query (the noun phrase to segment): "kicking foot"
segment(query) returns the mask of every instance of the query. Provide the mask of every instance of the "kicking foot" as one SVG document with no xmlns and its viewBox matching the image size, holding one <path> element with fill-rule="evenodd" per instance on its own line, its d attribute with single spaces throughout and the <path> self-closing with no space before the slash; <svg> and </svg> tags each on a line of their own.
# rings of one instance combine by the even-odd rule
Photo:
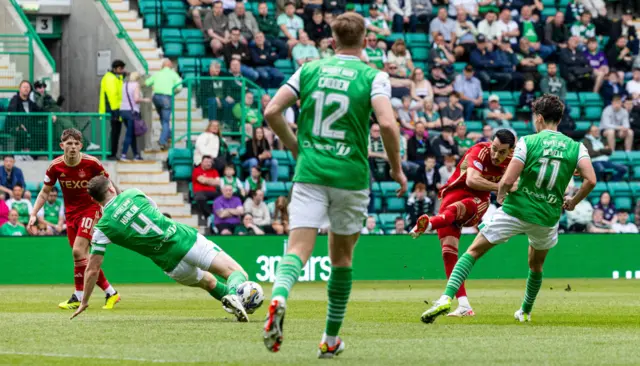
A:
<svg viewBox="0 0 640 366">
<path fill-rule="evenodd" d="M 121 298 L 118 292 L 114 293 L 116 294 L 110 295 L 106 294 L 105 305 L 101 308 L 105 310 L 110 310 L 114 308 L 115 304 L 120 302 Z"/>
<path fill-rule="evenodd" d="M 471 317 L 475 316 L 475 313 L 472 308 L 468 307 L 458 306 L 458 308 L 452 312 L 446 315 L 449 317 Z"/>
<path fill-rule="evenodd" d="M 444 296 L 437 300 L 434 305 L 423 313 L 421 317 L 422 322 L 429 324 L 433 323 L 437 317 L 446 313 L 450 311 L 451 307 L 451 299 L 445 296 Z"/>
<path fill-rule="evenodd" d="M 227 308 L 230 309 L 232 314 L 234 314 L 239 322 L 248 322 L 248 317 L 243 305 L 241 301 L 237 295 L 232 294 L 228 294 L 223 297 L 221 301 L 224 309 L 228 311 Z"/>
<path fill-rule="evenodd" d="M 514 318 L 520 322 L 530 322 L 531 320 L 531 313 L 524 313 L 522 309 L 520 309 L 516 311 L 514 315 Z"/>
<path fill-rule="evenodd" d="M 409 233 L 412 238 L 415 239 L 417 238 L 426 231 L 429 225 L 429 221 L 430 219 L 428 215 L 423 215 L 418 218 L 418 219 L 416 224 Z"/>
<path fill-rule="evenodd" d="M 328 359 L 338 355 L 344 351 L 345 347 L 345 344 L 338 336 L 336 344 L 332 347 L 329 346 L 327 342 L 321 343 L 319 347 L 318 354 L 318 358 Z"/>
<path fill-rule="evenodd" d="M 286 308 L 283 297 L 277 297 L 272 300 L 268 310 L 267 319 L 266 319 L 263 333 L 264 339 L 264 343 L 267 349 L 272 352 L 278 352 L 283 341 L 283 324 Z"/>
<path fill-rule="evenodd" d="M 69 310 L 73 310 L 77 309 L 80 305 L 80 301 L 77 296 L 74 293 L 70 298 L 70 299 L 66 301 L 59 304 L 58 305 L 59 308 Z"/>
</svg>

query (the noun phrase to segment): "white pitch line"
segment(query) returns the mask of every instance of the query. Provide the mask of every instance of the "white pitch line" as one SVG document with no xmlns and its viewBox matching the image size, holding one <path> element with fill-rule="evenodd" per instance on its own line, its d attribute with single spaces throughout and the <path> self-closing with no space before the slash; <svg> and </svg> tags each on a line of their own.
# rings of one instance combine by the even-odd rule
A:
<svg viewBox="0 0 640 366">
<path fill-rule="evenodd" d="M 194 363 L 197 361 L 172 360 L 152 359 L 129 357 L 102 356 L 98 355 L 94 356 L 90 355 L 60 354 L 52 353 L 24 352 L 4 351 L 0 351 L 0 355 L 9 355 L 32 356 L 48 357 L 71 358 L 94 359 L 126 361 L 148 362 L 153 363 Z M 202 362 L 201 360 L 196 362 Z"/>
</svg>

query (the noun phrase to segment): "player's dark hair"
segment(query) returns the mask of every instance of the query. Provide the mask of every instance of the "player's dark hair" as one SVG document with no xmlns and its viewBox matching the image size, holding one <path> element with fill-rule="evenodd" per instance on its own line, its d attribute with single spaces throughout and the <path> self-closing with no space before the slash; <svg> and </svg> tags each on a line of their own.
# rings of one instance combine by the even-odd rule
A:
<svg viewBox="0 0 640 366">
<path fill-rule="evenodd" d="M 494 139 L 496 138 L 503 144 L 508 144 L 511 149 L 515 146 L 516 138 L 514 134 L 511 131 L 504 129 L 500 130 L 498 130 L 494 135 Z"/>
<path fill-rule="evenodd" d="M 13 188 L 18 187 L 24 189 L 24 186 L 20 183 L 16 183 L 13 187 Z"/>
<path fill-rule="evenodd" d="M 7 158 L 11 158 L 15 160 L 15 159 L 14 155 L 8 154 L 9 155 L 4 155 L 3 158 L 3 160 Z"/>
<path fill-rule="evenodd" d="M 229 31 L 232 32 L 236 31 L 240 32 L 240 28 L 236 27 L 234 27 Z"/>
<path fill-rule="evenodd" d="M 426 157 L 425 155 L 425 160 L 432 159 L 437 160 L 435 156 L 433 155 L 427 155 Z"/>
<path fill-rule="evenodd" d="M 88 184 L 87 189 L 88 193 L 94 200 L 98 202 L 103 202 L 105 199 L 109 187 L 110 181 L 106 176 L 100 175 L 91 179 Z"/>
<path fill-rule="evenodd" d="M 56 186 L 52 186 L 51 188 L 51 192 L 59 193 L 58 192 L 58 190 Z"/>
<path fill-rule="evenodd" d="M 61 137 L 61 142 L 64 142 L 70 138 L 73 138 L 80 142 L 82 142 L 82 133 L 78 130 L 74 128 L 69 128 L 71 129 L 65 129 L 62 134 Z"/>
<path fill-rule="evenodd" d="M 535 100 L 532 105 L 532 109 L 533 113 L 542 116 L 545 124 L 558 125 L 562 119 L 565 110 L 564 104 L 558 96 L 550 94 L 544 94 L 544 95 Z"/>
<path fill-rule="evenodd" d="M 400 216 L 398 216 L 397 218 L 396 216 L 395 222 L 399 221 L 403 221 L 404 223 L 404 219 Z"/>
<path fill-rule="evenodd" d="M 202 155 L 202 160 L 206 159 L 210 159 L 213 160 L 212 156 L 208 155 L 204 155 L 203 157 Z"/>
<path fill-rule="evenodd" d="M 233 164 L 226 164 L 224 168 L 224 169 L 229 168 L 230 168 L 234 169 L 235 172 L 235 167 Z"/>
<path fill-rule="evenodd" d="M 173 217 L 168 213 L 163 213 L 164 216 L 171 219 Z"/>
<path fill-rule="evenodd" d="M 615 102 L 622 101 L 622 97 L 619 95 L 614 95 L 611 100 L 613 102 Z"/>
</svg>

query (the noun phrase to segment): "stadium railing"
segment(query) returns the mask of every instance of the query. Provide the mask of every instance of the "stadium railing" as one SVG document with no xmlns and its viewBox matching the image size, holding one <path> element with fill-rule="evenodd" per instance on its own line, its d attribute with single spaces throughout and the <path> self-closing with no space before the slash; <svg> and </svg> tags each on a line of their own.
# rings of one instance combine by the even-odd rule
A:
<svg viewBox="0 0 640 366">
<path fill-rule="evenodd" d="M 34 72 L 33 37 L 28 33 L 24 34 L 5 34 L 0 34 L 0 55 L 7 55 L 14 61 L 16 68 L 15 73 L 21 73 L 23 79 L 33 82 L 34 76 Z M 5 83 L 0 84 L 0 92 L 13 92 L 17 90 L 20 80 L 12 80 L 9 85 Z M 7 69 L 0 69 L 0 78 L 5 78 L 13 76 L 13 70 Z"/>
<path fill-rule="evenodd" d="M 104 160 L 110 153 L 109 149 L 110 124 L 106 122 L 110 120 L 110 114 L 84 113 L 19 113 L 9 112 L 0 114 L 0 150 L 3 154 L 41 156 L 45 156 L 49 159 L 62 153 L 59 144 L 62 131 L 69 128 L 75 128 L 83 133 L 83 152 L 98 156 Z M 90 151 L 85 151 L 91 143 L 101 147 Z"/>
<path fill-rule="evenodd" d="M 225 137 L 231 137 L 242 142 L 245 136 L 245 126 L 249 108 L 257 110 L 261 123 L 262 115 L 260 100 L 265 93 L 263 89 L 251 81 L 245 78 L 187 76 L 182 82 L 174 87 L 176 91 L 180 88 L 186 89 L 186 106 L 176 106 L 176 92 L 172 101 L 172 149 L 178 141 L 186 139 L 186 148 L 192 149 L 192 137 L 196 136 L 205 130 L 206 126 L 197 131 L 192 128 L 192 112 L 194 105 L 202 111 L 203 120 L 209 121 L 210 107 L 215 109 L 216 118 L 220 123 L 222 132 Z M 214 83 L 222 83 L 223 87 L 217 89 L 221 100 L 229 97 L 233 98 L 233 103 L 229 103 L 217 109 L 209 104 L 215 96 L 214 91 Z M 183 111 L 186 107 L 186 116 L 187 126 L 185 134 L 176 136 L 176 111 Z M 254 95 L 254 101 L 250 107 L 245 104 L 246 91 L 251 91 Z M 234 107 L 239 104 L 240 116 L 234 113 Z M 245 144 L 240 144 L 241 150 Z"/>
<path fill-rule="evenodd" d="M 117 29 L 116 37 L 124 40 L 130 48 L 135 55 L 137 59 L 141 64 L 144 69 L 145 73 L 149 73 L 148 64 L 146 60 L 139 49 L 130 37 L 128 33 L 112 9 L 107 0 L 97 0 L 103 7 L 113 22 Z"/>
</svg>

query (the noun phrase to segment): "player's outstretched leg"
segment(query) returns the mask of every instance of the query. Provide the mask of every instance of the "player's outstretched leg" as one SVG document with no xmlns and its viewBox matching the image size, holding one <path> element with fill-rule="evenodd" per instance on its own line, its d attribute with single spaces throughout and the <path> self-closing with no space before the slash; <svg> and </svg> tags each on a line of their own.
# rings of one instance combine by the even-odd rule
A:
<svg viewBox="0 0 640 366">
<path fill-rule="evenodd" d="M 248 322 L 248 317 L 241 300 L 236 294 L 237 288 L 242 283 L 247 281 L 247 274 L 237 262 L 226 253 L 222 251 L 219 247 L 207 239 L 203 237 L 198 236 L 198 243 L 201 243 L 204 252 L 205 262 L 211 263 L 206 270 L 211 274 L 219 275 L 227 280 L 226 285 L 216 281 L 215 286 L 210 288 L 209 293 L 215 298 L 221 301 L 224 309 L 228 312 L 234 314 L 239 322 Z M 209 258 L 213 256 L 213 260 Z"/>
<path fill-rule="evenodd" d="M 459 230 L 457 232 L 458 237 L 450 236 L 446 236 L 441 240 L 442 250 L 442 256 L 445 269 L 446 278 L 449 279 L 458 260 Z M 450 317 L 465 317 L 474 316 L 475 314 L 468 300 L 464 283 L 463 282 L 455 295 L 458 301 L 458 306 L 454 311 L 447 314 Z M 443 228 L 439 233 L 443 230 L 448 230 Z"/>
<path fill-rule="evenodd" d="M 531 322 L 531 312 L 538 293 L 541 287 L 543 274 L 542 269 L 544 261 L 549 250 L 537 250 L 530 246 L 529 249 L 529 266 L 530 268 L 526 284 L 526 289 L 523 301 L 520 309 L 516 311 L 514 315 L 515 319 L 521 322 Z"/>
<path fill-rule="evenodd" d="M 461 203 L 458 202 L 448 206 L 442 212 L 435 216 L 431 217 L 427 215 L 423 215 L 419 217 L 416 224 L 409 234 L 415 239 L 417 238 L 426 231 L 440 229 L 454 224 L 458 215 L 458 210 Z"/>
</svg>

